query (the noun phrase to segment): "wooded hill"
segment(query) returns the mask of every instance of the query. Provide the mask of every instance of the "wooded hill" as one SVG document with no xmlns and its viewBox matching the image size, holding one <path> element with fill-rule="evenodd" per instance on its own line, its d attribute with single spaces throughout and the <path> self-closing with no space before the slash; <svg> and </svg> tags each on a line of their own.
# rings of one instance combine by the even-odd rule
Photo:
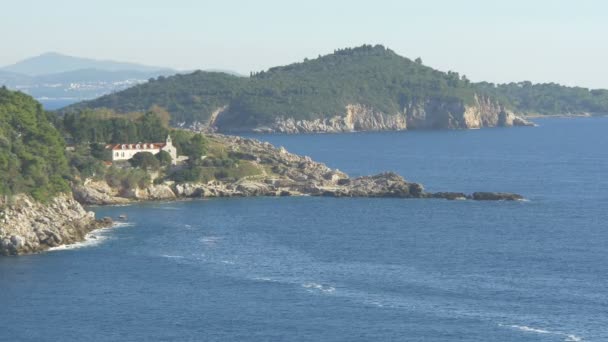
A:
<svg viewBox="0 0 608 342">
<path fill-rule="evenodd" d="M 154 106 L 165 108 L 171 115 L 173 124 L 198 122 L 207 123 L 214 112 L 221 108 L 227 108 L 219 118 L 217 124 L 226 127 L 252 127 L 271 123 L 278 117 L 308 120 L 344 115 L 346 105 L 359 104 L 387 114 L 401 113 L 406 105 L 428 101 L 471 104 L 475 95 L 484 95 L 516 112 L 529 113 L 555 114 L 589 112 L 608 112 L 608 91 L 566 87 L 553 84 L 534 85 L 528 82 L 499 85 L 488 83 L 471 83 L 466 76 L 453 72 L 442 72 L 423 65 L 421 59 L 411 60 L 401 56 L 381 45 L 364 45 L 360 47 L 344 49 L 318 58 L 254 73 L 249 77 L 239 77 L 221 73 L 198 71 L 190 74 L 156 78 L 147 83 L 90 101 L 80 103 L 66 108 L 62 112 L 76 111 L 83 108 L 109 108 L 119 113 L 134 112 L 143 112 Z"/>
</svg>

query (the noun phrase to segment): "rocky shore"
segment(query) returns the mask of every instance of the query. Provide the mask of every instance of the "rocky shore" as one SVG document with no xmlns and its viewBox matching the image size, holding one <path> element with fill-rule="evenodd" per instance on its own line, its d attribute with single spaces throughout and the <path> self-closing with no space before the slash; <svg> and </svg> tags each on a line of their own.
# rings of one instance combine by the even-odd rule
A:
<svg viewBox="0 0 608 342">
<path fill-rule="evenodd" d="M 365 177 L 351 178 L 343 172 L 328 167 L 324 164 L 313 161 L 309 157 L 296 155 L 288 152 L 283 147 L 277 148 L 268 143 L 239 137 L 214 134 L 209 137 L 223 143 L 231 152 L 235 153 L 262 170 L 261 175 L 245 177 L 237 180 L 214 180 L 209 182 L 181 183 L 165 182 L 161 184 L 151 184 L 143 188 L 131 189 L 119 189 L 110 187 L 105 181 L 87 181 L 73 188 L 74 196 L 80 203 L 98 205 L 121 204 L 137 201 L 160 200 L 171 200 L 181 198 L 244 197 L 255 196 L 305 196 L 427 198 L 486 200 L 522 200 L 520 195 L 505 193 L 485 193 L 465 194 L 448 192 L 428 193 L 421 184 L 407 181 L 403 177 L 391 172 Z"/>
<path fill-rule="evenodd" d="M 112 223 L 110 219 L 96 220 L 93 212 L 88 212 L 76 201 L 70 195 L 63 195 L 56 197 L 48 203 L 40 203 L 25 195 L 17 195 L 9 201 L 0 200 L 0 255 L 17 255 L 33 253 L 44 251 L 52 247 L 83 241 L 87 233 L 93 230 L 111 225 Z"/>
</svg>

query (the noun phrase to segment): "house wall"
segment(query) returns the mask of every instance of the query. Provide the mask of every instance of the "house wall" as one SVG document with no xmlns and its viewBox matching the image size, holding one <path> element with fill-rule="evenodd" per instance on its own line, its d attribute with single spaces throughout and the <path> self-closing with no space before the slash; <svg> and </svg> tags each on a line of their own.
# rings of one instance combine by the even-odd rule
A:
<svg viewBox="0 0 608 342">
<path fill-rule="evenodd" d="M 112 150 L 112 160 L 115 161 L 128 160 L 132 158 L 136 153 L 143 152 L 147 152 L 151 153 L 155 155 L 159 153 L 161 149 L 155 148 L 141 148 L 139 149 L 118 149 Z"/>
</svg>

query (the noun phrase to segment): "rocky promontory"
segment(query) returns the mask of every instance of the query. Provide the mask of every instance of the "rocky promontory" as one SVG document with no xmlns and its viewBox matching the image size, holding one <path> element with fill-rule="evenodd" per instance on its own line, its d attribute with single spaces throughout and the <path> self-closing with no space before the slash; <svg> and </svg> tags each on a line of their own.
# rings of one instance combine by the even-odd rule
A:
<svg viewBox="0 0 608 342">
<path fill-rule="evenodd" d="M 25 195 L 18 195 L 8 200 L 0 200 L 0 255 L 16 255 L 34 253 L 44 251 L 52 247 L 79 242 L 84 240 L 87 233 L 95 229 L 111 225 L 111 220 L 106 219 L 100 221 L 96 220 L 93 212 L 88 212 L 76 201 L 69 195 L 61 195 L 54 198 L 48 203 L 42 203 L 34 200 L 30 197 Z"/>
<path fill-rule="evenodd" d="M 239 156 L 239 162 L 235 167 L 244 167 L 245 162 L 250 169 L 257 170 L 254 174 L 236 179 L 215 179 L 207 181 L 177 183 L 172 181 L 156 182 L 140 188 L 118 188 L 109 186 L 104 180 L 87 180 L 82 184 L 73 186 L 74 197 L 83 204 L 94 204 L 99 205 L 128 203 L 132 201 L 171 200 L 182 198 L 245 197 L 256 196 L 315 196 L 348 197 L 427 198 L 487 200 L 518 200 L 523 198 L 519 195 L 500 193 L 477 193 L 471 195 L 445 192 L 439 193 L 427 193 L 421 184 L 408 181 L 399 175 L 391 172 L 370 176 L 352 178 L 342 171 L 329 168 L 325 164 L 313 161 L 310 157 L 293 154 L 281 147 L 277 148 L 268 143 L 240 137 L 212 134 L 207 137 L 233 155 Z"/>
</svg>

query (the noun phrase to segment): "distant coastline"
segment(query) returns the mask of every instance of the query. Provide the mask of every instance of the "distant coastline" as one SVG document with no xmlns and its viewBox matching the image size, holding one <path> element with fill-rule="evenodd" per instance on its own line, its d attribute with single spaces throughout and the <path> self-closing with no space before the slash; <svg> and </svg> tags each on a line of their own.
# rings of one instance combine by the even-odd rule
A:
<svg viewBox="0 0 608 342">
<path fill-rule="evenodd" d="M 522 117 L 529 119 L 539 119 L 562 118 L 585 118 L 600 117 L 604 117 L 608 116 L 608 113 L 576 113 L 554 114 L 548 114 L 531 113 L 527 114 L 522 114 Z"/>
</svg>

